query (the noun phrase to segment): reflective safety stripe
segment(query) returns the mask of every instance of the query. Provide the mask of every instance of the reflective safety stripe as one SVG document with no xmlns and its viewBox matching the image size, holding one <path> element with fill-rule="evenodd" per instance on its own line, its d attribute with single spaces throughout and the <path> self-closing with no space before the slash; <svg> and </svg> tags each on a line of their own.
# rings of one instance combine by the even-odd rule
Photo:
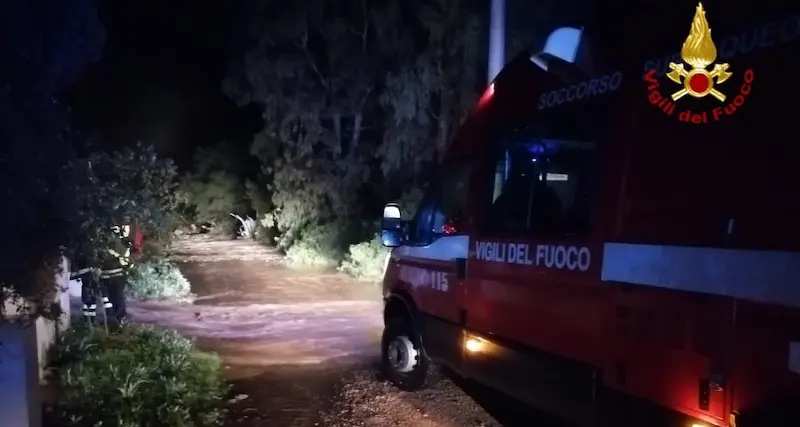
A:
<svg viewBox="0 0 800 427">
<path fill-rule="evenodd" d="M 102 279 L 106 279 L 121 276 L 124 274 L 124 270 L 121 268 L 117 268 L 115 269 L 107 270 L 103 270 L 101 273 L 100 278 Z"/>
<path fill-rule="evenodd" d="M 128 247 L 123 255 L 119 254 L 119 253 L 112 249 L 108 249 L 108 252 L 112 255 L 117 258 L 121 265 L 126 266 L 130 264 L 130 255 L 131 251 L 130 247 Z"/>
<path fill-rule="evenodd" d="M 130 259 L 131 249 L 129 248 L 128 247 L 123 255 L 119 257 L 120 264 L 124 266 L 128 266 L 130 263 Z"/>
<path fill-rule="evenodd" d="M 123 273 L 119 272 L 121 273 L 117 273 L 111 274 L 101 275 L 100 279 L 108 279 L 123 276 Z"/>
<path fill-rule="evenodd" d="M 800 252 L 755 250 L 721 248 L 620 243 L 605 243 L 602 262 L 601 281 L 614 282 L 717 295 L 761 303 L 800 308 L 800 287 L 797 279 L 800 275 Z"/>
<path fill-rule="evenodd" d="M 86 316 L 95 316 L 96 314 L 96 304 L 86 305 L 84 303 L 83 308 L 83 315 Z"/>
<path fill-rule="evenodd" d="M 109 302 L 109 298 L 105 296 L 103 297 L 102 298 L 103 302 Z"/>
<path fill-rule="evenodd" d="M 112 308 L 113 306 L 113 304 L 109 302 L 105 302 L 107 303 L 104 303 L 104 308 Z"/>
</svg>

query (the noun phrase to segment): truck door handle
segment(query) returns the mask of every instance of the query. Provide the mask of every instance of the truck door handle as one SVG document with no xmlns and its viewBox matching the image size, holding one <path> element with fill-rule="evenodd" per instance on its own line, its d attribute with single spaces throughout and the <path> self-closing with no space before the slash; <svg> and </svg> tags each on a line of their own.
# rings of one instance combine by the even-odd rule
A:
<svg viewBox="0 0 800 427">
<path fill-rule="evenodd" d="M 467 259 L 465 258 L 457 258 L 455 259 L 456 267 L 456 279 L 465 279 L 467 274 Z"/>
</svg>

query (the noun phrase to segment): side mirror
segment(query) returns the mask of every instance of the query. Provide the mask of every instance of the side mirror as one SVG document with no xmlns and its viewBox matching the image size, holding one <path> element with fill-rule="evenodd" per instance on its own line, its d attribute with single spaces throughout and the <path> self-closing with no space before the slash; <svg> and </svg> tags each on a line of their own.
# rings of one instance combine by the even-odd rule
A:
<svg viewBox="0 0 800 427">
<path fill-rule="evenodd" d="M 403 241 L 404 231 L 404 224 L 401 215 L 400 207 L 395 203 L 389 203 L 384 208 L 381 223 L 381 236 L 382 244 L 387 247 L 397 247 L 401 245 Z"/>
</svg>

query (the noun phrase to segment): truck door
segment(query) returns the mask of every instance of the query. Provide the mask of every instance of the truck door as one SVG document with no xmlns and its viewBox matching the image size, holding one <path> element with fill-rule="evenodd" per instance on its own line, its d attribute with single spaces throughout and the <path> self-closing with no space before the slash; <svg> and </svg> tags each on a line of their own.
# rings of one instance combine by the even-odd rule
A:
<svg viewBox="0 0 800 427">
<path fill-rule="evenodd" d="M 470 170 L 468 161 L 462 158 L 446 162 L 441 169 L 439 177 L 435 179 L 426 192 L 409 226 L 408 243 L 394 251 L 391 261 L 399 272 L 399 279 L 410 292 L 422 315 L 421 324 L 424 343 L 429 357 L 444 361 L 455 369 L 459 369 L 461 357 L 461 333 L 460 326 L 464 303 L 464 289 L 461 278 L 467 256 L 469 237 L 463 230 L 463 216 L 469 189 Z"/>
<path fill-rule="evenodd" d="M 485 194 L 481 195 L 485 217 L 479 231 L 475 232 L 467 279 L 467 328 L 494 341 L 503 349 L 484 355 L 470 355 L 469 366 L 475 376 L 540 408 L 581 425 L 593 416 L 594 366 L 603 366 L 602 339 L 605 294 L 600 286 L 598 269 L 600 249 L 588 233 L 591 210 L 591 200 L 598 149 L 593 141 L 541 139 L 524 131 L 519 134 L 501 136 L 494 147 Z M 501 354 L 496 360 L 487 360 Z"/>
<path fill-rule="evenodd" d="M 564 79 L 553 65 L 572 70 L 579 66 L 550 58 L 546 72 L 532 70 L 524 77 L 535 81 L 533 93 L 521 93 L 512 80 L 496 82 L 497 99 L 514 106 L 513 116 L 499 117 L 482 157 L 485 161 L 482 191 L 474 194 L 480 214 L 472 237 L 467 279 L 467 329 L 497 345 L 491 351 L 467 353 L 465 364 L 471 375 L 543 410 L 578 425 L 584 425 L 593 418 L 597 368 L 604 365 L 603 327 L 607 294 L 600 284 L 601 240 L 594 232 L 598 230 L 594 207 L 600 194 L 598 177 L 617 95 L 625 89 L 621 71 L 597 67 L 586 70 L 584 80 Z"/>
</svg>

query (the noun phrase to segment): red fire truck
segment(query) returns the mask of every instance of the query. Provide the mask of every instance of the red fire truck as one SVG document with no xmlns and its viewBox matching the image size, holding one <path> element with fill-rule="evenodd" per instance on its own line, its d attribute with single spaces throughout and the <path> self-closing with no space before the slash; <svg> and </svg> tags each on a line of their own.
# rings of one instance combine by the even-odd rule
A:
<svg viewBox="0 0 800 427">
<path fill-rule="evenodd" d="M 511 61 L 490 86 L 457 135 L 413 218 L 404 219 L 397 204 L 386 205 L 382 226 L 383 243 L 393 248 L 384 278 L 385 328 L 382 343 L 382 367 L 397 386 L 411 391 L 427 386 L 441 364 L 462 376 L 490 386 L 575 425 L 797 427 L 800 402 L 800 141 L 795 135 L 800 127 L 798 68 L 800 64 L 800 16 L 797 3 L 770 0 L 754 3 L 706 2 L 704 16 L 694 2 L 600 2 L 597 14 L 586 13 L 551 33 L 579 33 L 573 54 L 526 53 Z M 709 57 L 705 23 L 694 18 L 700 13 L 713 29 L 714 55 Z"/>
</svg>

